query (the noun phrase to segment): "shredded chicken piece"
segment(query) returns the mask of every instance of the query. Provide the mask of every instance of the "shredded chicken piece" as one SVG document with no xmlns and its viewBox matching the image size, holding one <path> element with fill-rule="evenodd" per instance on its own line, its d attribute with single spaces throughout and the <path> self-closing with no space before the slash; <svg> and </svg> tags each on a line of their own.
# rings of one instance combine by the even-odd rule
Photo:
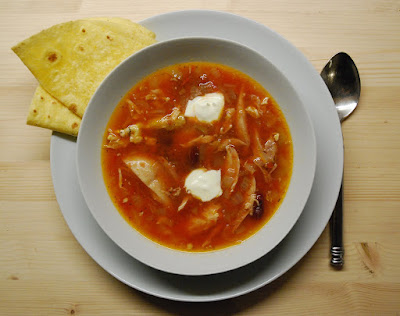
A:
<svg viewBox="0 0 400 316">
<path fill-rule="evenodd" d="M 240 191 L 242 192 L 244 199 L 243 207 L 239 209 L 239 211 L 237 215 L 230 228 L 234 233 L 240 225 L 250 212 L 252 210 L 255 197 L 256 185 L 256 181 L 254 175 L 250 175 L 242 178 L 240 185 L 239 183 Z"/>
<path fill-rule="evenodd" d="M 107 137 L 107 140 L 112 141 L 116 141 L 120 138 L 110 129 L 108 131 L 109 133 Z"/>
<path fill-rule="evenodd" d="M 105 148 L 116 149 L 122 148 L 126 147 L 129 143 L 129 141 L 124 139 L 122 139 L 115 133 L 110 129 L 109 128 L 107 137 L 108 143 L 104 145 Z"/>
<path fill-rule="evenodd" d="M 215 138 L 215 136 L 211 135 L 201 135 L 191 140 L 184 144 L 181 144 L 182 147 L 186 148 L 191 147 L 197 145 L 211 143 Z"/>
<path fill-rule="evenodd" d="M 247 161 L 246 161 L 243 166 L 243 170 L 244 169 L 250 173 L 250 174 L 254 174 L 256 170 L 254 164 Z"/>
<path fill-rule="evenodd" d="M 275 140 L 274 139 L 274 135 L 272 138 L 268 139 L 264 146 L 263 152 L 265 153 L 264 158 L 266 161 L 265 163 L 267 164 L 272 163 L 275 161 L 275 157 L 277 152 L 277 145 Z"/>
<path fill-rule="evenodd" d="M 188 200 L 189 202 L 190 197 L 191 196 L 187 195 L 182 199 L 182 201 L 177 210 L 179 211 L 177 212 L 179 212 L 184 209 L 187 204 Z"/>
<path fill-rule="evenodd" d="M 242 87 L 238 98 L 236 115 L 235 118 L 235 127 L 238 138 L 247 144 L 247 145 L 250 144 L 250 138 L 247 126 L 246 117 L 246 113 L 244 107 L 244 97 L 245 93 L 243 91 L 243 87 Z"/>
<path fill-rule="evenodd" d="M 127 127 L 118 131 L 121 138 L 129 137 L 129 141 L 136 144 L 142 142 L 143 138 L 140 131 L 144 128 L 163 128 L 169 130 L 177 128 L 185 124 L 185 118 L 181 114 L 179 108 L 174 108 L 172 112 L 165 116 L 160 119 L 152 121 L 148 124 L 144 126 L 140 124 L 132 124 Z M 158 141 L 154 138 L 150 137 L 146 137 L 145 141 L 147 145 L 155 145 Z M 108 140 L 117 142 L 119 139 L 117 135 L 111 131 L 108 136 Z"/>
<path fill-rule="evenodd" d="M 277 144 L 275 139 L 278 137 L 279 140 L 279 133 L 278 136 L 274 134 L 265 142 L 264 146 L 261 145 L 261 141 L 259 137 L 259 135 L 257 131 L 253 134 L 253 145 L 252 150 L 253 148 L 253 153 L 257 160 L 256 164 L 260 166 L 260 161 L 264 167 L 268 167 L 269 164 L 274 163 L 275 159 L 275 156 L 277 152 Z"/>
<path fill-rule="evenodd" d="M 260 98 L 256 95 L 252 94 L 250 97 L 250 99 L 252 107 L 256 109 L 260 117 L 261 116 L 262 116 L 264 112 L 263 108 L 262 106 L 265 99 L 265 97 L 263 101 L 260 101 Z M 250 112 L 249 114 L 251 115 Z M 267 97 L 266 99 L 268 99 Z"/>
<path fill-rule="evenodd" d="M 240 161 L 239 156 L 237 152 L 233 146 L 229 145 L 225 147 L 227 154 L 221 180 L 221 187 L 223 191 L 223 197 L 228 198 L 234 190 L 236 185 L 238 181 L 240 168 Z"/>
<path fill-rule="evenodd" d="M 129 141 L 136 144 L 141 142 L 143 139 L 143 137 L 141 135 L 141 130 L 139 125 L 137 124 L 133 124 L 131 125 L 130 125 L 124 129 L 119 130 L 119 133 L 121 137 L 128 137 L 129 135 Z"/>
<path fill-rule="evenodd" d="M 222 151 L 226 149 L 226 146 L 231 145 L 235 146 L 234 147 L 244 146 L 248 145 L 239 139 L 235 138 L 231 138 L 229 139 L 220 140 L 214 141 L 211 145 L 216 146 L 218 151 Z"/>
<path fill-rule="evenodd" d="M 261 115 L 258 110 L 255 107 L 251 106 L 247 106 L 249 107 L 245 107 L 247 108 L 245 109 L 247 113 L 251 116 L 255 118 L 260 118 L 261 116 Z"/>
<path fill-rule="evenodd" d="M 233 127 L 232 123 L 234 112 L 235 114 L 235 109 L 233 108 L 227 108 L 229 109 L 225 110 L 224 120 L 220 129 L 220 134 L 225 134 Z"/>
<path fill-rule="evenodd" d="M 277 151 L 278 147 L 277 146 L 276 139 L 279 139 L 279 134 L 277 133 L 273 134 L 265 143 L 262 147 L 261 143 L 257 130 L 253 135 L 253 139 L 252 146 L 254 158 L 253 159 L 254 164 L 259 168 L 263 175 L 265 181 L 268 182 L 271 180 L 271 173 L 277 168 L 277 164 L 275 162 L 275 158 Z"/>
<path fill-rule="evenodd" d="M 261 158 L 258 157 L 253 160 L 254 164 L 258 167 L 262 174 L 266 183 L 270 182 L 272 178 L 271 175 L 265 167 L 263 162 L 262 162 Z"/>
<path fill-rule="evenodd" d="M 180 127 L 184 125 L 186 121 L 183 115 L 181 115 L 181 110 L 180 112 L 179 108 L 175 107 L 170 114 L 168 114 L 160 119 L 152 121 L 145 127 L 148 128 L 152 128 L 161 129 L 172 130 Z"/>
</svg>

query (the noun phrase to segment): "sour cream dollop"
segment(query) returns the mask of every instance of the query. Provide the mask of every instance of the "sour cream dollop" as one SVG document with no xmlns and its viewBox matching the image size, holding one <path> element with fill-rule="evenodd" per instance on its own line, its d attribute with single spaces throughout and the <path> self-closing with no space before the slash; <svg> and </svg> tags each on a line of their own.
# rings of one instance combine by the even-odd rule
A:
<svg viewBox="0 0 400 316">
<path fill-rule="evenodd" d="M 194 117 L 201 121 L 210 123 L 211 122 L 219 120 L 221 116 L 222 111 L 224 107 L 224 94 L 217 92 L 215 93 L 211 93 L 196 97 L 193 99 L 188 101 L 184 115 L 187 117 Z"/>
<path fill-rule="evenodd" d="M 202 168 L 194 170 L 186 177 L 185 184 L 186 191 L 190 194 L 204 202 L 209 201 L 221 195 L 222 195 L 221 180 L 221 170 L 208 170 Z"/>
</svg>

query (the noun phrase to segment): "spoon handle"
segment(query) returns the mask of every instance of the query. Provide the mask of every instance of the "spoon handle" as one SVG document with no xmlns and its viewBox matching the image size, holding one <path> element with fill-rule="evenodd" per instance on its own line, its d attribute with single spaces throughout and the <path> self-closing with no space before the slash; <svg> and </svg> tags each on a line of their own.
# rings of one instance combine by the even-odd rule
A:
<svg viewBox="0 0 400 316">
<path fill-rule="evenodd" d="M 334 268 L 340 269 L 343 267 L 344 261 L 343 256 L 344 258 L 343 235 L 343 181 L 340 188 L 340 189 L 338 198 L 333 212 L 330 221 L 331 243 L 331 259 L 330 263 Z"/>
</svg>

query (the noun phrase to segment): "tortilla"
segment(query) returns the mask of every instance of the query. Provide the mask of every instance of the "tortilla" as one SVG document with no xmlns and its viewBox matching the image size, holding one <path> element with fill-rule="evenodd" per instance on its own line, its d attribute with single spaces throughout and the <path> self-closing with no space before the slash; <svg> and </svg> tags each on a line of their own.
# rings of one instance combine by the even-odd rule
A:
<svg viewBox="0 0 400 316">
<path fill-rule="evenodd" d="M 66 107 L 56 99 L 49 94 L 40 86 L 38 86 L 34 94 L 29 110 L 27 121 L 28 125 L 38 126 L 74 136 L 77 136 L 81 122 L 81 118 L 74 114 Z"/>
<path fill-rule="evenodd" d="M 88 21 L 97 25 L 103 27 L 112 31 L 128 37 L 135 41 L 139 40 L 142 41 L 147 42 L 149 38 L 155 38 L 155 34 L 149 30 L 139 24 L 135 23 L 130 20 L 122 18 L 116 17 L 96 17 L 94 18 L 83 19 L 86 21 Z"/>
<path fill-rule="evenodd" d="M 83 20 L 89 20 L 89 21 L 93 20 L 97 20 L 110 22 L 119 24 L 127 26 L 137 25 L 137 23 L 135 23 L 128 19 L 119 17 L 91 17 L 93 18 L 88 18 Z M 152 32 L 148 30 L 149 34 L 150 33 Z"/>
<path fill-rule="evenodd" d="M 108 73 L 122 61 L 133 53 L 155 42 L 155 34 L 132 22 L 131 28 L 129 22 L 124 22 L 123 27 L 120 18 L 116 24 L 111 17 L 109 21 L 102 19 L 94 20 L 78 20 L 55 25 L 23 41 L 12 48 L 37 79 L 43 88 L 77 115 L 82 117 L 89 101 L 98 86 Z"/>
</svg>

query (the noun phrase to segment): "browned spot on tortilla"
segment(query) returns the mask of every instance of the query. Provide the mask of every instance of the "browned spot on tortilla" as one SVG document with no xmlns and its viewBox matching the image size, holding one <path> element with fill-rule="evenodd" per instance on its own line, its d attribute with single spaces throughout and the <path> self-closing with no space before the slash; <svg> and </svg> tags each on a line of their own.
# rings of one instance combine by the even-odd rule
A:
<svg viewBox="0 0 400 316">
<path fill-rule="evenodd" d="M 41 98 L 39 99 L 44 100 L 44 97 L 42 96 L 39 97 Z"/>
<path fill-rule="evenodd" d="M 56 61 L 58 57 L 56 53 L 54 52 L 50 54 L 49 53 L 48 57 L 47 57 L 50 62 L 54 62 Z"/>
<path fill-rule="evenodd" d="M 19 280 L 19 277 L 15 276 L 16 275 L 11 275 L 9 278 L 9 279 L 14 280 Z"/>
<path fill-rule="evenodd" d="M 55 104 L 57 103 L 54 101 L 52 101 L 53 106 Z"/>
<path fill-rule="evenodd" d="M 70 110 L 74 113 L 76 114 L 77 112 L 77 105 L 73 103 L 70 103 L 72 104 L 68 107 L 69 109 Z"/>
<path fill-rule="evenodd" d="M 84 47 L 83 46 L 79 46 L 79 50 L 82 51 L 84 51 Z"/>
<path fill-rule="evenodd" d="M 50 115 L 48 115 L 49 120 L 50 119 Z"/>
<path fill-rule="evenodd" d="M 37 113 L 37 110 L 35 109 L 32 110 L 34 111 L 32 112 Z"/>
<path fill-rule="evenodd" d="M 82 32 L 85 33 L 87 31 L 84 29 L 82 29 Z"/>
<path fill-rule="evenodd" d="M 114 40 L 108 35 L 107 34 L 107 39 L 111 41 Z"/>
<path fill-rule="evenodd" d="M 78 127 L 78 124 L 75 122 L 71 125 L 72 129 L 74 129 Z"/>
</svg>

